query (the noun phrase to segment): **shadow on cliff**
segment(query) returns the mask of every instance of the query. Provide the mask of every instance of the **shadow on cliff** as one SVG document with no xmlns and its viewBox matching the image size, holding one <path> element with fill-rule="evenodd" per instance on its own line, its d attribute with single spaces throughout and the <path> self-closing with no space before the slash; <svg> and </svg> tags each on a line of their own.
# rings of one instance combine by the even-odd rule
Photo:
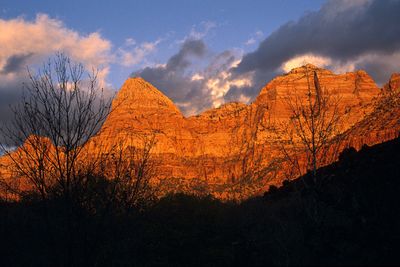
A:
<svg viewBox="0 0 400 267">
<path fill-rule="evenodd" d="M 17 203 L 1 202 L 0 209 L 1 262 L 3 266 L 14 265 L 76 265 L 194 266 L 305 265 L 313 264 L 322 265 L 383 265 L 400 263 L 398 252 L 400 239 L 400 167 L 400 138 L 371 147 L 364 146 L 358 153 L 353 149 L 347 149 L 341 155 L 339 161 L 318 170 L 318 180 L 314 184 L 311 175 L 306 175 L 291 182 L 287 182 L 280 188 L 272 187 L 261 197 L 250 199 L 241 203 L 223 203 L 210 197 L 198 197 L 180 194 L 168 195 L 144 210 L 132 209 L 121 213 L 117 207 L 103 206 L 101 200 L 107 195 L 99 196 L 91 210 L 75 207 L 72 223 L 67 225 L 65 221 L 65 203 L 55 198 L 44 203 L 32 196 Z"/>
</svg>

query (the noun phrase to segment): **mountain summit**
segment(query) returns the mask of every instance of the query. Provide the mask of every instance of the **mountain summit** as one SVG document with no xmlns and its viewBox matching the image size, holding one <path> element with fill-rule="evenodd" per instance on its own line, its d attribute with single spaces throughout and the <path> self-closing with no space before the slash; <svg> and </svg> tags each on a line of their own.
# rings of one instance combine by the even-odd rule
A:
<svg viewBox="0 0 400 267">
<path fill-rule="evenodd" d="M 117 94 L 112 103 L 112 110 L 102 127 L 100 134 L 101 143 L 109 143 L 118 139 L 125 140 L 128 136 L 140 134 L 148 135 L 156 131 L 167 131 L 175 127 L 174 123 L 183 119 L 183 115 L 170 99 L 160 91 L 142 78 L 137 77 L 127 79 Z"/>
<path fill-rule="evenodd" d="M 119 91 L 116 97 L 113 102 L 114 109 L 118 110 L 117 106 L 121 105 L 126 108 L 128 107 L 136 111 L 140 111 L 141 113 L 145 113 L 148 111 L 152 111 L 157 110 L 161 113 L 176 114 L 180 115 L 181 114 L 179 110 L 170 99 L 166 96 L 160 91 L 152 85 L 140 77 L 136 77 L 127 79 Z"/>
<path fill-rule="evenodd" d="M 381 91 L 370 76 L 364 70 L 339 74 L 308 64 L 275 78 L 265 85 L 254 102 L 248 105 L 239 103 L 229 103 L 221 107 L 208 110 L 199 115 L 185 118 L 171 100 L 152 85 L 141 78 L 129 78 L 122 87 L 113 102 L 113 111 L 107 119 L 100 134 L 97 138 L 101 142 L 111 142 L 119 139 L 124 140 L 133 133 L 145 135 L 154 135 L 156 139 L 156 144 L 153 151 L 159 162 L 158 173 L 160 177 L 177 177 L 189 179 L 205 179 L 214 183 L 226 183 L 228 179 L 237 175 L 237 166 L 229 165 L 236 159 L 241 157 L 243 144 L 253 143 L 259 146 L 266 143 L 271 144 L 278 142 L 277 136 L 267 129 L 258 129 L 255 121 L 282 122 L 290 119 L 290 113 L 284 101 L 287 96 L 294 95 L 304 100 L 307 94 L 309 80 L 313 85 L 315 72 L 322 89 L 330 91 L 334 95 L 340 98 L 340 115 L 346 118 L 346 122 L 343 126 L 343 132 L 359 122 L 368 114 L 373 111 L 374 104 Z M 278 150 L 264 151 L 270 157 L 279 154 Z M 280 136 L 280 141 L 285 140 L 286 136 Z"/>
<path fill-rule="evenodd" d="M 287 142 L 290 138 L 281 126 L 291 120 L 292 114 L 285 100 L 289 97 L 295 97 L 299 101 L 306 101 L 309 90 L 309 85 L 314 86 L 317 78 L 321 90 L 326 90 L 339 100 L 338 112 L 343 120 L 340 131 L 344 134 L 351 135 L 348 145 L 354 145 L 358 148 L 365 144 L 372 144 L 385 141 L 397 136 L 400 126 L 400 115 L 398 111 L 399 101 L 390 101 L 390 108 L 379 100 L 385 91 L 394 92 L 399 80 L 398 75 L 394 75 L 382 91 L 364 70 L 340 74 L 310 65 L 305 65 L 275 78 L 265 85 L 254 102 L 249 104 L 237 103 L 229 103 L 217 108 L 210 109 L 196 116 L 184 117 L 171 100 L 151 84 L 139 77 L 127 79 L 112 103 L 112 110 L 97 136 L 93 138 L 88 150 L 112 146 L 118 143 L 127 146 L 140 146 L 145 139 L 153 138 L 156 142 L 151 152 L 156 162 L 156 173 L 158 178 L 171 186 L 166 191 L 184 187 L 194 181 L 202 181 L 211 193 L 218 197 L 224 198 L 228 185 L 237 184 L 238 177 L 257 175 L 259 184 L 252 186 L 261 192 L 270 184 L 279 184 L 283 178 L 281 171 L 284 166 L 279 164 L 279 159 L 282 155 L 280 144 Z M 390 130 L 379 127 L 381 121 L 390 126 Z M 272 169 L 268 173 L 264 173 L 265 165 Z"/>
</svg>

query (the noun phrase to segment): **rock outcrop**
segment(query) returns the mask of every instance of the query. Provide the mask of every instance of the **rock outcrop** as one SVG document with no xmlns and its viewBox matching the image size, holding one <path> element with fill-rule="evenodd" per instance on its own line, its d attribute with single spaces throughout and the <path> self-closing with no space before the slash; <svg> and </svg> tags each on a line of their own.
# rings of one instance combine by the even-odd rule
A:
<svg viewBox="0 0 400 267">
<path fill-rule="evenodd" d="M 241 171 L 237 166 L 232 166 L 232 161 L 242 158 L 249 148 L 256 150 L 268 144 L 268 151 L 263 151 L 265 155 L 263 161 L 269 161 L 280 152 L 272 148 L 273 144 L 284 140 L 285 136 L 277 136 L 276 131 L 281 122 L 289 121 L 291 114 L 286 102 L 287 97 L 296 96 L 302 101 L 306 99 L 310 83 L 312 88 L 314 83 L 314 71 L 320 84 L 321 90 L 327 91 L 340 102 L 340 111 L 346 123 L 342 127 L 343 132 L 350 128 L 373 110 L 373 103 L 381 92 L 371 77 L 364 71 L 360 71 L 341 74 L 335 74 L 328 70 L 318 68 L 312 65 L 307 65 L 292 70 L 288 73 L 274 79 L 265 86 L 253 103 L 248 105 L 239 103 L 229 103 L 215 109 L 211 109 L 196 116 L 184 117 L 169 99 L 159 91 L 141 78 L 130 78 L 125 82 L 113 103 L 113 111 L 105 122 L 101 132 L 95 139 L 100 143 L 107 143 L 120 139 L 133 138 L 135 143 L 140 142 L 137 136 L 144 135 L 154 135 L 157 142 L 152 152 L 159 162 L 159 176 L 168 179 L 169 177 L 206 180 L 210 183 L 225 183 L 234 176 L 239 176 Z"/>
<path fill-rule="evenodd" d="M 400 89 L 400 73 L 393 73 L 391 76 L 389 81 L 383 87 L 384 94 L 385 93 L 390 93 L 395 92 L 395 91 Z"/>
<path fill-rule="evenodd" d="M 338 74 L 310 65 L 305 65 L 273 79 L 263 88 L 257 98 L 251 104 L 229 103 L 194 116 L 185 117 L 168 97 L 152 85 L 141 78 L 129 78 L 124 84 L 113 101 L 112 110 L 97 136 L 92 139 L 88 146 L 89 151 L 112 146 L 118 143 L 128 146 L 140 147 L 150 138 L 154 138 L 155 144 L 151 151 L 153 159 L 156 163 L 158 177 L 166 186 L 166 191 L 190 191 L 196 188 L 202 192 L 206 191 L 222 198 L 226 198 L 227 191 L 232 190 L 232 183 L 239 186 L 234 193 L 243 194 L 243 184 L 237 182 L 239 178 L 253 178 L 250 183 L 252 193 L 264 190 L 266 184 L 276 184 L 280 182 L 280 169 L 284 167 L 280 160 L 282 153 L 280 144 L 290 138 L 285 135 L 284 126 L 293 116 L 287 99 L 294 99 L 300 102 L 307 101 L 310 92 L 318 94 L 325 93 L 338 102 L 338 111 L 341 118 L 340 133 L 351 141 L 346 144 L 358 147 L 365 143 L 372 144 L 395 137 L 400 129 L 400 104 L 397 96 L 391 93 L 390 109 L 382 101 L 382 91 L 365 71 L 360 71 Z M 394 74 L 382 90 L 395 92 L 400 84 L 400 75 Z"/>
</svg>

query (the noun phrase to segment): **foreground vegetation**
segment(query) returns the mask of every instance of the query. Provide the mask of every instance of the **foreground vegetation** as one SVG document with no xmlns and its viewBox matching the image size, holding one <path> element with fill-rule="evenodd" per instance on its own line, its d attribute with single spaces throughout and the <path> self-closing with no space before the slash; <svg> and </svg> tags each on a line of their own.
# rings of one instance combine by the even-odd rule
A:
<svg viewBox="0 0 400 267">
<path fill-rule="evenodd" d="M 337 265 L 350 264 L 395 264 L 399 262 L 398 254 L 400 237 L 399 208 L 400 171 L 398 165 L 400 158 L 400 139 L 370 147 L 365 147 L 359 152 L 349 149 L 342 153 L 340 161 L 317 171 L 317 184 L 311 174 L 302 177 L 279 188 L 272 187 L 263 197 L 253 198 L 241 203 L 223 203 L 210 197 L 200 197 L 178 194 L 168 196 L 144 206 L 128 206 L 122 209 L 117 202 L 103 200 L 111 198 L 107 195 L 109 183 L 99 178 L 93 185 L 95 192 L 103 192 L 90 197 L 90 204 L 81 205 L 82 201 L 59 199 L 55 196 L 45 201 L 34 195 L 27 196 L 20 202 L 2 202 L 0 206 L 0 225 L 2 265 L 81 265 L 184 266 L 304 265 L 313 264 Z"/>
</svg>

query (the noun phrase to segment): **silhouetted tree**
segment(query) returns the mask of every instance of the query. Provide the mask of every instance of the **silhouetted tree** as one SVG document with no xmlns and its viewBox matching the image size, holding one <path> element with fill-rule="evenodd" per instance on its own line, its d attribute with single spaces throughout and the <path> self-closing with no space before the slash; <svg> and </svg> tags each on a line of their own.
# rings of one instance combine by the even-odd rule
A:
<svg viewBox="0 0 400 267">
<path fill-rule="evenodd" d="M 2 133 L 12 145 L 19 147 L 13 152 L 2 146 L 6 154 L 12 162 L 16 176 L 26 178 L 30 187 L 45 198 L 51 193 L 69 198 L 71 193 L 81 182 L 78 174 L 79 159 L 88 142 L 98 131 L 110 111 L 111 101 L 106 99 L 103 94 L 103 90 L 98 86 L 97 71 L 86 72 L 82 64 L 73 62 L 65 55 L 60 53 L 51 59 L 35 74 L 28 70 L 29 82 L 25 84 L 23 97 L 20 104 L 13 107 L 14 119 L 12 124 L 2 129 Z"/>
<path fill-rule="evenodd" d="M 289 122 L 283 125 L 281 128 L 289 139 L 281 145 L 281 150 L 285 158 L 291 166 L 295 175 L 301 175 L 304 168 L 311 171 L 315 181 L 317 170 L 319 167 L 326 163 L 327 157 L 331 154 L 336 154 L 336 150 L 339 140 L 333 138 L 340 132 L 340 127 L 341 120 L 339 108 L 340 99 L 334 95 L 332 91 L 322 88 L 316 71 L 310 71 L 306 65 L 305 77 L 307 82 L 307 90 L 306 97 L 297 93 L 293 95 L 288 95 L 284 100 L 290 112 L 291 116 Z M 333 147 L 333 139 L 336 144 L 336 148 Z M 303 162 L 301 161 L 305 161 L 305 167 Z"/>
<path fill-rule="evenodd" d="M 102 155 L 99 166 L 97 175 L 111 178 L 112 190 L 107 197 L 118 205 L 118 209 L 122 209 L 128 211 L 133 208 L 141 209 L 152 203 L 156 199 L 157 193 L 157 181 L 155 180 L 156 172 L 156 163 L 151 153 L 156 143 L 156 139 L 154 134 L 142 135 L 129 135 L 123 140 L 118 141 L 112 148 Z"/>
</svg>

